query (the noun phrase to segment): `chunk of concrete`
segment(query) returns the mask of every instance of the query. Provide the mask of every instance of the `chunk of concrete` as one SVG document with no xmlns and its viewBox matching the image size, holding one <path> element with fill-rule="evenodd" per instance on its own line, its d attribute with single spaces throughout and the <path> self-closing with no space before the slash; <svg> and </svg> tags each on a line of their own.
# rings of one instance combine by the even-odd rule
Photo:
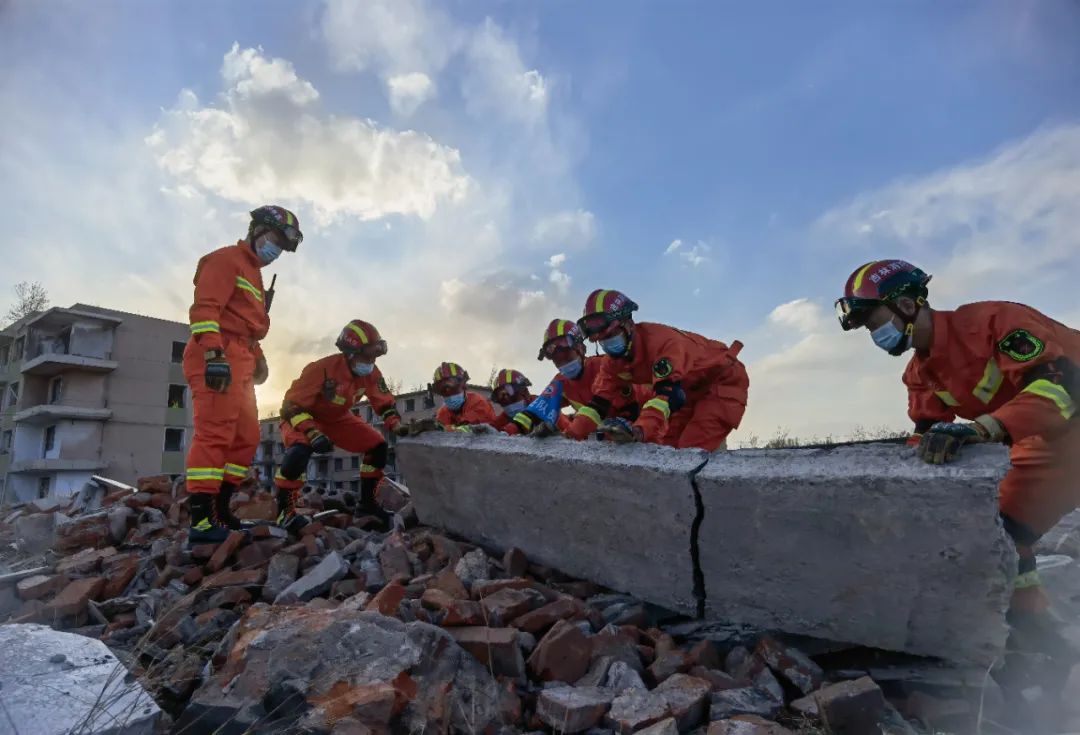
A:
<svg viewBox="0 0 1080 735">
<path fill-rule="evenodd" d="M 102 642 L 83 636 L 55 631 L 46 626 L 29 624 L 0 625 L 0 732 L 10 725 L 16 726 L 15 732 L 37 735 L 64 735 L 75 732 L 91 735 L 151 735 L 161 715 L 161 711 L 150 696 L 134 678 L 127 675 L 123 666 Z"/>
<path fill-rule="evenodd" d="M 334 583 L 344 578 L 349 571 L 349 566 L 337 552 L 331 552 L 325 558 L 282 591 L 275 600 L 275 604 L 279 604 L 299 601 L 306 602 L 316 597 L 327 595 Z"/>
<path fill-rule="evenodd" d="M 1007 633 L 1004 617 L 1016 568 L 1015 548 L 998 521 L 998 483 L 1009 463 L 1004 447 L 967 447 L 953 464 L 937 467 L 920 462 L 909 448 L 880 444 L 819 449 L 747 450 L 716 454 L 696 478 L 704 508 L 699 547 L 709 618 L 965 662 L 990 663 L 1003 649 Z"/>
<path fill-rule="evenodd" d="M 588 579 L 682 613 L 695 614 L 691 531 L 696 511 L 691 475 L 708 457 L 701 450 L 679 450 L 653 445 L 621 446 L 596 442 L 578 442 L 557 438 L 538 440 L 516 437 L 467 435 L 459 433 L 430 433 L 398 441 L 398 464 L 409 484 L 420 521 L 442 527 L 482 545 L 501 549 L 520 548 L 530 561 Z"/>
</svg>

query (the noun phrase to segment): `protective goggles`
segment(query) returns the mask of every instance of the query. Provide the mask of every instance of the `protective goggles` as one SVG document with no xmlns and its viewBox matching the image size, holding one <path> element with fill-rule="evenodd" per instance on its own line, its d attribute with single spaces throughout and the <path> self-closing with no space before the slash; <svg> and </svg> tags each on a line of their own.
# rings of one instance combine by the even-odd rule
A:
<svg viewBox="0 0 1080 735">
<path fill-rule="evenodd" d="M 362 358 L 368 361 L 371 361 L 388 353 L 388 345 L 385 340 L 380 340 L 357 347 L 349 350 L 350 355 Z"/>
<path fill-rule="evenodd" d="M 492 394 L 492 399 L 501 405 L 507 405 L 513 403 L 517 395 L 517 388 L 512 385 L 502 385 L 495 389 Z"/>
<path fill-rule="evenodd" d="M 573 351 L 580 342 L 569 336 L 563 336 L 554 338 L 545 343 L 539 352 L 538 359 L 542 359 L 546 358 L 554 360 L 560 352 L 564 352 Z"/>
<path fill-rule="evenodd" d="M 598 336 L 607 331 L 611 324 L 617 320 L 605 313 L 595 313 L 584 316 L 579 319 L 577 323 L 586 336 L 592 338 Z"/>
<path fill-rule="evenodd" d="M 303 237 L 302 233 L 297 228 L 290 226 L 281 226 L 275 225 L 271 228 L 284 237 L 288 244 L 288 249 L 295 250 L 302 241 Z"/>
<path fill-rule="evenodd" d="M 441 396 L 445 397 L 460 393 L 464 385 L 464 380 L 459 377 L 450 377 L 448 378 L 443 378 L 433 384 L 432 387 L 433 392 Z"/>
<path fill-rule="evenodd" d="M 872 310 L 885 303 L 879 300 L 851 297 L 839 298 L 835 303 L 836 312 L 840 323 L 845 332 L 860 328 L 865 325 L 866 320 Z"/>
</svg>

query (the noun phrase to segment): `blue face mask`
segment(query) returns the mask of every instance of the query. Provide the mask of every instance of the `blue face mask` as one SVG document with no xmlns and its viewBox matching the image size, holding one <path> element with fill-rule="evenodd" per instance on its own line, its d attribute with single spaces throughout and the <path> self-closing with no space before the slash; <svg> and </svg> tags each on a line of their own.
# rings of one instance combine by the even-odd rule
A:
<svg viewBox="0 0 1080 735">
<path fill-rule="evenodd" d="M 374 363 L 368 363 L 358 362 L 351 365 L 351 370 L 355 376 L 366 376 L 371 374 L 375 368 Z"/>
<path fill-rule="evenodd" d="M 874 342 L 878 347 L 894 356 L 898 356 L 902 354 L 910 348 L 910 340 L 891 320 L 876 329 L 872 331 L 871 335 Z"/>
<path fill-rule="evenodd" d="M 281 247 L 269 240 L 265 238 L 255 246 L 255 251 L 259 259 L 263 266 L 269 265 L 277 259 L 283 251 Z"/>
<path fill-rule="evenodd" d="M 560 374 L 569 379 L 576 379 L 582 374 L 583 364 L 581 360 L 577 359 L 558 367 Z"/>
<path fill-rule="evenodd" d="M 512 417 L 524 410 L 525 406 L 524 399 L 503 407 L 504 412 L 509 416 Z"/>
<path fill-rule="evenodd" d="M 444 399 L 445 404 L 450 410 L 457 411 L 461 409 L 465 402 L 465 394 L 463 392 L 449 396 Z"/>
<path fill-rule="evenodd" d="M 627 351 L 627 338 L 625 334 L 620 333 L 599 342 L 601 348 L 608 356 L 621 356 Z"/>
</svg>

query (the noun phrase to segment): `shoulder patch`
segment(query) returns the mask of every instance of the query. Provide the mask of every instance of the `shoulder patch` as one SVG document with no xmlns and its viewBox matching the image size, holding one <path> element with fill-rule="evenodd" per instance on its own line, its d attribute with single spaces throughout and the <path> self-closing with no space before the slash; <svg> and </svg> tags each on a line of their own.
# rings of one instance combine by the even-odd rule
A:
<svg viewBox="0 0 1080 735">
<path fill-rule="evenodd" d="M 673 367 L 667 358 L 662 358 L 653 364 L 653 374 L 655 378 L 662 379 L 670 376 L 673 372 Z"/>
<path fill-rule="evenodd" d="M 1023 328 L 1013 331 L 998 343 L 999 350 L 1014 360 L 1020 362 L 1025 362 L 1035 359 L 1045 351 L 1045 343 Z"/>
<path fill-rule="evenodd" d="M 388 386 L 386 382 L 385 378 L 380 376 L 377 385 L 380 392 L 388 394 L 390 393 Z"/>
</svg>

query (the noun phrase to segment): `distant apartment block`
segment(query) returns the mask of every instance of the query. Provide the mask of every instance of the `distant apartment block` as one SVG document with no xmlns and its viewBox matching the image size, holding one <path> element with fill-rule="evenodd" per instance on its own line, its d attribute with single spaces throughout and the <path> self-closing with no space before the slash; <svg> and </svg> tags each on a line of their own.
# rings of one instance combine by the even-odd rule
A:
<svg viewBox="0 0 1080 735">
<path fill-rule="evenodd" d="M 67 308 L 55 308 L 24 318 L 0 332 L 0 503 L 14 503 L 52 495 L 66 495 L 79 491 L 91 475 L 99 474 L 132 484 L 140 475 L 181 474 L 193 428 L 190 395 L 180 364 L 189 333 L 189 325 L 82 304 Z"/>
<path fill-rule="evenodd" d="M 331 454 L 315 455 L 310 460 L 307 472 L 307 483 L 312 486 L 355 492 L 359 492 L 359 477 L 362 455 L 354 454 L 335 448 Z M 273 487 L 273 478 L 281 462 L 284 451 L 280 430 L 280 419 L 275 417 L 261 420 L 261 440 L 254 464 L 259 484 L 268 490 Z M 444 402 L 440 396 L 433 396 L 426 391 L 414 391 L 396 396 L 397 409 L 404 422 L 424 418 L 432 418 Z M 353 408 L 354 413 L 382 432 L 389 444 L 388 460 L 386 472 L 392 478 L 403 479 L 397 469 L 395 448 L 397 437 L 387 431 L 380 417 L 376 416 L 368 403 L 364 401 Z M 482 394 L 490 399 L 491 389 L 487 387 L 470 385 L 468 390 Z M 502 409 L 493 404 L 497 415 Z"/>
</svg>

